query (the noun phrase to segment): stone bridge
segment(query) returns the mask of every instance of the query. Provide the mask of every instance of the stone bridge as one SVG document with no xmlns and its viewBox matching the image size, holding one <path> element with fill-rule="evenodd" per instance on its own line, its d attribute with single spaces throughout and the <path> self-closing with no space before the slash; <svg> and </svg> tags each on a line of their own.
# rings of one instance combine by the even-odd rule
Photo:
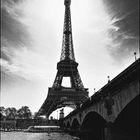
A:
<svg viewBox="0 0 140 140">
<path fill-rule="evenodd" d="M 131 65 L 122 72 L 112 80 L 108 82 L 105 86 L 98 91 L 85 102 L 77 109 L 70 113 L 69 115 L 64 118 L 63 122 L 63 126 L 68 130 L 71 132 L 74 132 L 81 137 L 82 140 L 135 140 L 139 140 L 139 91 L 140 87 L 139 78 L 139 71 L 140 59 L 138 59 Z"/>
</svg>

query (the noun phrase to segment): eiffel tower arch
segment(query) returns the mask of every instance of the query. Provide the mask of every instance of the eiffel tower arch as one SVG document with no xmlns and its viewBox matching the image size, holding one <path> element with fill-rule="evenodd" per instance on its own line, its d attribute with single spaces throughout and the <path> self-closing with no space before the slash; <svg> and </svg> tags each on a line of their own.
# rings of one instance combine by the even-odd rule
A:
<svg viewBox="0 0 140 140">
<path fill-rule="evenodd" d="M 48 94 L 46 99 L 43 104 L 39 110 L 37 114 L 40 115 L 46 115 L 46 117 L 50 117 L 48 116 L 55 110 L 62 107 L 68 106 L 76 108 L 88 98 L 88 89 L 86 88 L 84 88 L 84 86 L 80 77 L 80 75 L 78 71 L 78 64 L 75 60 L 74 50 L 73 45 L 72 34 L 71 15 L 70 9 L 71 1 L 72 0 L 66 0 L 64 1 L 65 9 L 64 23 L 63 34 L 63 38 L 61 55 L 60 60 L 57 64 L 57 73 L 54 81 L 53 86 L 48 88 Z M 69 77 L 71 86 L 70 87 L 66 87 L 62 86 L 62 82 L 64 77 Z"/>
</svg>

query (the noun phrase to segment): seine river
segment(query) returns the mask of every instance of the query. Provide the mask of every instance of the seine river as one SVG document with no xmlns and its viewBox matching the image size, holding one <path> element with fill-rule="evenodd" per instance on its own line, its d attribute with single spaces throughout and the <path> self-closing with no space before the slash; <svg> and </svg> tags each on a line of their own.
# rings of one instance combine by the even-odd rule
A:
<svg viewBox="0 0 140 140">
<path fill-rule="evenodd" d="M 32 133 L 16 132 L 1 132 L 1 137 L 0 135 L 1 139 L 0 140 L 79 140 L 78 138 L 68 135 L 70 134 L 62 133 L 49 133 L 51 134 L 45 133 Z"/>
</svg>

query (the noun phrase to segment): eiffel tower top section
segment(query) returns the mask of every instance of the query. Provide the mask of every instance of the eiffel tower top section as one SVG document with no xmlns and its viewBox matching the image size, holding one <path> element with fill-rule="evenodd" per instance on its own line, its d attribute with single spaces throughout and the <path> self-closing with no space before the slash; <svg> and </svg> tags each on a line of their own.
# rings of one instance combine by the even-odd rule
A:
<svg viewBox="0 0 140 140">
<path fill-rule="evenodd" d="M 71 14 L 70 10 L 71 0 L 66 0 L 64 1 L 65 9 L 64 24 L 63 33 L 63 37 L 62 48 L 60 61 L 66 60 L 64 61 L 71 61 L 69 60 L 75 61 L 74 51 L 73 46 L 72 31 L 71 18 Z"/>
</svg>

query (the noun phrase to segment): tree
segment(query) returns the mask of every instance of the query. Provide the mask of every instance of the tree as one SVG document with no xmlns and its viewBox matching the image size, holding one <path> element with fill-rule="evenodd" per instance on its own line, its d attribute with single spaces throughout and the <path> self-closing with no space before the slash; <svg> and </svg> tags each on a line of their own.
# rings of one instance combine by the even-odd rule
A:
<svg viewBox="0 0 140 140">
<path fill-rule="evenodd" d="M 2 105 L 2 107 L 0 107 L 0 120 L 3 120 L 5 115 L 5 109 Z"/>
<path fill-rule="evenodd" d="M 9 108 L 11 107 L 5 109 L 6 120 L 7 119 L 16 119 L 17 115 L 17 111 L 16 108 L 13 107 Z"/>
<path fill-rule="evenodd" d="M 23 106 L 17 111 L 18 117 L 19 118 L 24 119 L 28 119 L 32 118 L 32 114 L 28 106 Z"/>
</svg>

